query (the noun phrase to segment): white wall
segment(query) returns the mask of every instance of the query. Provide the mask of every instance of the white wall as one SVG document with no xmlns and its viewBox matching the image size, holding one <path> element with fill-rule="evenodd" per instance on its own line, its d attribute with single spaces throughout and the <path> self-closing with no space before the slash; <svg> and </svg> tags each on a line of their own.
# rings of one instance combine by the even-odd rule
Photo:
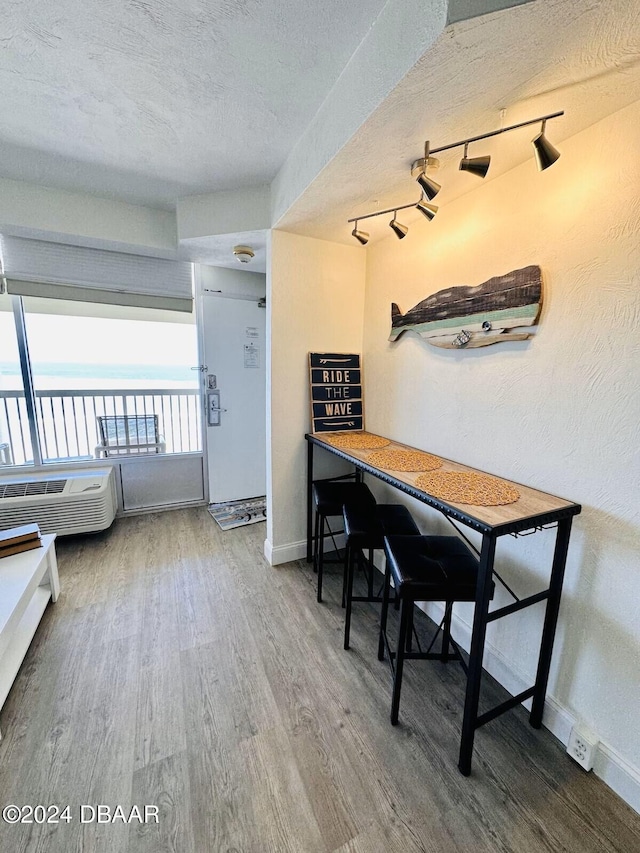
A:
<svg viewBox="0 0 640 853">
<path fill-rule="evenodd" d="M 172 212 L 126 203 L 85 194 L 68 192 L 18 181 L 0 179 L 0 233 L 39 238 L 84 246 L 134 252 L 161 257 L 175 258 L 177 242 L 175 216 Z"/>
<path fill-rule="evenodd" d="M 197 264 L 197 272 L 198 288 L 203 291 L 221 292 L 221 295 L 233 298 L 253 298 L 260 299 L 266 295 L 266 275 L 259 273 L 249 272 L 241 268 L 235 269 L 211 266 L 204 264 Z"/>
<path fill-rule="evenodd" d="M 264 552 L 271 563 L 275 564 L 302 557 L 306 550 L 306 445 L 304 434 L 310 430 L 309 375 L 308 352 L 361 352 L 364 299 L 365 253 L 356 248 L 277 231 L 272 234 L 270 270 L 267 276 L 267 325 L 270 330 L 270 363 L 268 367 L 267 390 L 269 458 L 267 476 L 267 539 Z M 320 475 L 328 475 L 336 470 L 335 466 L 319 470 Z"/>
<path fill-rule="evenodd" d="M 402 243 L 392 236 L 368 249 L 364 350 L 368 429 L 583 504 L 583 511 L 574 524 L 549 691 L 558 716 L 554 728 L 562 735 L 573 718 L 588 725 L 605 742 L 595 770 L 640 809 L 640 740 L 638 724 L 640 701 L 640 304 L 640 136 L 640 102 L 563 143 L 561 159 L 543 174 L 536 171 L 533 160 L 499 178 L 482 184 L 469 175 L 471 193 L 442 208 L 433 222 L 416 221 Z M 440 350 L 407 333 L 396 344 L 387 342 L 392 300 L 405 312 L 428 295 L 448 286 L 477 283 L 528 264 L 539 264 L 543 270 L 544 304 L 539 332 L 531 342 L 509 343 L 464 352 Z M 543 608 L 535 608 L 490 626 L 494 668 L 532 684 Z M 498 567 L 523 594 L 543 587 L 554 534 L 544 533 L 516 541 L 507 536 L 498 546 Z M 418 507 L 425 528 L 440 525 L 428 510 Z M 462 618 L 469 625 L 472 612 L 461 607 Z"/>
<path fill-rule="evenodd" d="M 269 186 L 264 185 L 254 187 L 192 196 L 178 199 L 176 206 L 176 214 L 178 237 L 182 240 L 206 236 L 240 232 L 247 232 L 267 229 L 271 226 Z"/>
</svg>

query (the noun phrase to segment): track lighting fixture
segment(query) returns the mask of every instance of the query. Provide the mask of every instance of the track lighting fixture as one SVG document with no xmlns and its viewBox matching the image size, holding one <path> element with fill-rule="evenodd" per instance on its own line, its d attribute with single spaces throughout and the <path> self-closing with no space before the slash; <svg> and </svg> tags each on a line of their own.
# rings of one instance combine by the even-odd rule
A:
<svg viewBox="0 0 640 853">
<path fill-rule="evenodd" d="M 423 214 L 427 220 L 431 221 L 435 216 L 438 210 L 438 207 L 427 202 L 422 198 L 415 206 L 417 210 Z"/>
<path fill-rule="evenodd" d="M 358 230 L 358 220 L 355 220 L 355 224 L 354 228 L 351 233 L 353 237 L 354 237 L 359 241 L 361 245 L 366 245 L 369 240 L 369 233 L 364 231 Z"/>
<path fill-rule="evenodd" d="M 468 158 L 468 147 L 472 143 L 531 125 L 541 123 L 540 133 L 532 140 L 537 166 L 540 171 L 547 169 L 560 157 L 560 153 L 545 137 L 546 121 L 564 115 L 564 110 L 553 113 L 466 139 L 430 150 L 430 143 L 425 141 L 424 158 L 412 162 L 411 173 L 421 188 L 423 195 L 418 202 L 359 216 L 358 219 L 349 219 L 348 223 L 356 223 L 351 233 L 363 246 L 369 241 L 369 234 L 358 230 L 358 220 L 374 217 L 393 212 L 394 216 L 389 225 L 400 240 L 408 233 L 408 227 L 398 222 L 396 217 L 399 210 L 416 207 L 430 222 L 438 211 L 438 207 L 429 203 L 440 191 L 441 185 L 427 175 L 427 169 L 438 166 L 438 160 L 431 155 L 456 148 L 465 147 L 459 168 L 484 179 L 489 169 L 492 158 L 488 155 Z"/>
<path fill-rule="evenodd" d="M 363 246 L 369 241 L 369 234 L 358 230 L 356 225 L 360 219 L 372 218 L 384 215 L 389 213 L 393 213 L 393 219 L 388 223 L 400 240 L 408 233 L 408 226 L 397 221 L 397 215 L 398 211 L 412 208 L 416 208 L 420 210 L 429 218 L 433 218 L 438 208 L 433 205 L 429 205 L 421 198 L 418 202 L 378 211 L 355 218 L 350 219 L 348 223 L 355 223 L 355 227 L 351 233 Z M 427 208 L 431 211 L 428 215 L 421 207 Z"/>
<path fill-rule="evenodd" d="M 394 215 L 393 219 L 389 223 L 389 225 L 399 239 L 403 239 L 408 232 L 408 227 L 401 223 L 397 221 L 397 211 L 394 211 Z"/>
<path fill-rule="evenodd" d="M 490 164 L 492 158 L 488 155 L 471 158 L 467 156 L 469 143 L 465 143 L 463 157 L 460 162 L 459 167 L 460 170 L 469 172 L 479 177 L 484 178 L 488 171 Z"/>
<path fill-rule="evenodd" d="M 565 114 L 563 110 L 554 113 L 529 120 L 494 131 L 465 139 L 433 149 L 429 149 L 429 142 L 425 143 L 425 154 L 434 154 L 464 146 L 464 153 L 459 168 L 464 171 L 468 171 L 481 177 L 485 177 L 489 168 L 491 159 L 489 155 L 473 158 L 467 158 L 468 146 L 472 143 L 534 124 L 542 123 L 541 132 L 532 140 L 539 170 L 546 169 L 556 161 L 561 154 L 549 143 L 544 134 L 547 121 Z M 412 164 L 412 175 L 425 162 L 419 159 Z"/>
<path fill-rule="evenodd" d="M 437 195 L 442 186 L 427 175 L 427 170 L 430 164 L 429 142 L 427 141 L 425 145 L 424 157 L 422 161 L 416 161 L 412 167 L 412 175 L 417 171 L 417 175 L 416 179 L 422 190 L 425 196 L 428 200 L 432 200 Z"/>
<path fill-rule="evenodd" d="M 541 131 L 532 141 L 538 170 L 542 171 L 553 165 L 560 156 L 560 152 L 547 140 L 545 135 L 546 119 L 542 121 Z"/>
</svg>

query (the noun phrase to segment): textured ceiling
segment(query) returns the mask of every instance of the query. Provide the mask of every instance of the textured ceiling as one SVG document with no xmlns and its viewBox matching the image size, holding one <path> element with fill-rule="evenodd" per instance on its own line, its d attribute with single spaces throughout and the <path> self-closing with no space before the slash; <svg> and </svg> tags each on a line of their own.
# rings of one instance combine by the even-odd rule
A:
<svg viewBox="0 0 640 853">
<path fill-rule="evenodd" d="M 415 201 L 421 192 L 410 174 L 410 163 L 421 156 L 425 138 L 434 148 L 501 127 L 501 110 L 505 108 L 504 126 L 560 110 L 567 114 L 547 125 L 547 137 L 558 147 L 567 138 L 640 98 L 640 4 L 627 0 L 539 0 L 533 3 L 449 27 L 314 181 L 280 221 L 278 227 L 303 234 L 354 244 L 347 218 Z M 540 127 L 529 127 L 473 145 L 468 155 L 492 154 L 488 181 L 528 159 L 535 170 L 531 140 Z M 441 156 L 436 179 L 443 188 L 433 203 L 441 206 L 478 186 L 479 178 L 457 170 L 462 148 Z M 389 215 L 359 223 L 361 229 L 370 231 L 372 241 L 390 236 Z M 408 210 L 399 215 L 400 222 L 415 222 L 428 235 L 429 224 L 416 211 Z"/>
<path fill-rule="evenodd" d="M 49 0 L 4 0 L 0 7 L 0 85 L 3 93 L 0 117 L 0 177 L 109 196 L 140 204 L 172 206 L 176 197 L 270 182 L 377 16 L 386 0 L 328 1 L 301 4 L 297 0 Z"/>
<path fill-rule="evenodd" d="M 383 0 L 301 2 L 297 0 L 100 0 L 5 0 L 0 6 L 0 82 L 3 98 L 0 114 L 0 176 L 171 209 L 178 197 L 270 183 L 306 129 L 314 126 L 310 146 L 330 150 L 335 127 L 345 127 L 341 115 L 361 104 L 360 94 L 335 84 L 353 65 L 354 52 L 385 14 L 398 17 L 398 8 Z M 409 173 L 410 162 L 420 156 L 425 137 L 434 147 L 559 109 L 567 115 L 549 124 L 548 137 L 561 149 L 563 140 L 640 97 L 640 4 L 626 0 L 539 0 L 449 26 L 343 146 L 332 149 L 320 169 L 301 169 L 304 180 L 278 227 L 318 237 L 352 243 L 348 217 L 416 200 L 419 192 Z M 533 127 L 484 142 L 469 154 L 492 153 L 489 180 L 530 158 Z M 231 245 L 247 241 L 240 232 L 182 241 L 181 252 L 206 262 L 232 265 Z M 457 170 L 460 149 L 442 157 L 437 179 L 444 185 L 436 203 L 443 205 L 477 186 L 478 179 Z M 388 39 L 374 50 L 364 84 L 374 91 L 378 67 L 401 54 L 406 40 Z M 258 253 L 252 269 L 263 269 L 266 232 L 251 232 Z M 389 235 L 386 217 L 366 223 L 375 240 Z M 324 116 L 338 91 L 341 109 Z M 496 0 L 473 0 L 474 8 L 496 6 Z M 425 231 L 430 226 L 410 210 L 401 221 L 417 218 Z M 320 129 L 311 121 L 322 114 Z"/>
</svg>

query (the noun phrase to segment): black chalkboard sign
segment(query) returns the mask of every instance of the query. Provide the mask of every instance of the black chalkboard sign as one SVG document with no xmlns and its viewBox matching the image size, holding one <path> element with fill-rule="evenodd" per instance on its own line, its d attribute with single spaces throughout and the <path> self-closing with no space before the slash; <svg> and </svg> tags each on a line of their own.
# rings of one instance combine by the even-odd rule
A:
<svg viewBox="0 0 640 853">
<path fill-rule="evenodd" d="M 309 353 L 312 433 L 343 430 L 364 430 L 364 412 L 363 405 L 360 354 L 320 353 Z"/>
</svg>

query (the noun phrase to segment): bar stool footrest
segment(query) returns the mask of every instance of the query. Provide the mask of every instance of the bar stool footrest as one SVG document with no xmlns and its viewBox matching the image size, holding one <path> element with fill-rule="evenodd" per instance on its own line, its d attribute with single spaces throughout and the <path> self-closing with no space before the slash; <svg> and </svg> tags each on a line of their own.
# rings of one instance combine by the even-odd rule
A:
<svg viewBox="0 0 640 853">
<path fill-rule="evenodd" d="M 506 711 L 516 707 L 520 704 L 533 696 L 535 692 L 535 685 L 509 699 L 477 717 L 474 726 L 475 729 L 479 728 L 497 717 Z"/>
</svg>

